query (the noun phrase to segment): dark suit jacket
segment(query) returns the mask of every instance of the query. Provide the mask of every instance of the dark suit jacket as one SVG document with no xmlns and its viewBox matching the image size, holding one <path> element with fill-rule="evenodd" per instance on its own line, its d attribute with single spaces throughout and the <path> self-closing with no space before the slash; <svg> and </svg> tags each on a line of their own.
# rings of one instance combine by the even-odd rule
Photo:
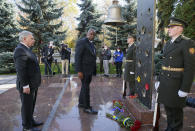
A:
<svg viewBox="0 0 195 131">
<path fill-rule="evenodd" d="M 49 46 L 44 46 L 42 52 L 42 54 L 43 58 L 50 62 L 54 61 L 53 60 L 54 49 L 52 48 L 47 47 Z"/>
<path fill-rule="evenodd" d="M 125 65 L 124 80 L 129 82 L 130 81 L 135 81 L 135 74 L 131 74 L 130 76 L 130 72 L 135 72 L 135 59 L 136 61 L 135 56 L 135 51 L 136 47 L 135 49 L 135 43 L 129 47 L 127 51 L 126 58 L 126 60 L 133 60 L 133 62 L 126 62 Z"/>
<path fill-rule="evenodd" d="M 171 41 L 168 41 L 164 48 L 162 62 L 162 66 L 173 68 L 184 68 L 184 71 L 171 71 L 161 70 L 160 75 L 160 85 L 159 90 L 158 88 L 159 94 L 158 101 L 163 104 L 170 107 L 181 107 L 185 106 L 185 101 L 186 97 L 182 98 L 178 96 L 178 91 L 180 90 L 185 92 L 189 92 L 193 81 L 195 69 L 195 45 L 194 41 L 193 41 L 188 38 L 181 36 L 180 36 L 171 44 L 168 43 Z"/>
<path fill-rule="evenodd" d="M 39 64 L 37 60 L 37 58 L 35 54 L 29 49 L 24 45 L 19 43 L 15 49 L 14 54 L 14 58 L 15 66 L 17 74 L 17 90 L 18 88 L 21 92 L 23 90 L 23 86 L 29 85 L 30 89 L 33 90 L 39 87 L 41 83 L 41 76 Z"/>
<path fill-rule="evenodd" d="M 77 43 L 75 53 L 75 66 L 76 72 L 81 72 L 85 74 L 93 74 L 95 72 L 96 68 L 96 53 L 95 48 L 93 44 L 89 42 L 88 38 L 84 38 L 80 40 Z"/>
<path fill-rule="evenodd" d="M 111 53 L 110 49 L 105 49 L 107 50 L 103 49 L 102 53 L 103 57 L 103 60 L 110 60 L 111 58 Z"/>
<path fill-rule="evenodd" d="M 61 56 L 61 60 L 69 59 L 68 60 L 70 59 L 70 55 L 71 53 L 69 49 L 67 48 L 62 48 L 60 52 Z"/>
</svg>

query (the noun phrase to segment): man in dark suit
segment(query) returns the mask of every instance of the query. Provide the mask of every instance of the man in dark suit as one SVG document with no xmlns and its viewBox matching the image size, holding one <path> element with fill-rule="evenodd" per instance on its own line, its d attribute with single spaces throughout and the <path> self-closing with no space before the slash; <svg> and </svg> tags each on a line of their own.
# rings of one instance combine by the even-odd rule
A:
<svg viewBox="0 0 195 131">
<path fill-rule="evenodd" d="M 36 55 L 32 52 L 30 47 L 34 46 L 35 41 L 32 33 L 28 31 L 22 31 L 19 35 L 19 40 L 20 42 L 15 49 L 14 54 L 14 58 L 15 66 L 17 74 L 17 80 L 16 82 L 18 91 L 19 91 L 22 104 L 21 111 L 22 119 L 23 131 L 39 131 L 40 129 L 34 127 L 42 125 L 44 123 L 37 122 L 34 120 L 33 115 L 37 95 L 38 87 L 40 86 L 41 82 L 41 76 L 39 64 L 37 60 L 37 59 Z"/>
<path fill-rule="evenodd" d="M 135 54 L 135 36 L 131 35 L 129 35 L 127 39 L 128 47 L 126 55 L 125 65 L 124 80 L 125 81 L 124 85 L 125 87 L 123 88 L 125 88 L 123 96 L 124 98 L 126 95 L 126 90 L 128 84 L 129 87 L 129 92 L 128 96 L 130 96 L 130 98 L 134 98 L 136 97 L 135 94 L 135 59 L 136 61 Z"/>
<path fill-rule="evenodd" d="M 183 107 L 185 107 L 185 101 L 192 84 L 194 76 L 195 68 L 195 42 L 188 38 L 183 36 L 182 33 L 184 29 L 184 27 L 188 25 L 182 20 L 172 17 L 174 18 L 170 18 L 170 22 L 168 26 L 168 35 L 170 36 L 171 40 L 168 41 L 165 46 L 163 50 L 162 63 L 162 68 L 160 74 L 160 85 L 158 89 L 159 94 L 158 101 L 158 102 L 163 104 L 164 105 L 167 117 L 167 127 L 166 131 L 178 131 L 182 129 L 183 125 Z"/>
<path fill-rule="evenodd" d="M 67 48 L 69 52 L 69 57 L 68 55 L 69 60 L 69 64 L 68 67 L 69 65 L 68 70 L 70 73 L 70 69 L 71 57 L 71 48 Z"/>
<path fill-rule="evenodd" d="M 53 45 L 53 41 L 50 41 L 49 45 L 44 46 L 43 50 L 42 51 L 43 61 L 45 65 L 45 75 L 49 75 L 47 74 L 52 75 L 53 75 L 52 72 L 52 68 L 53 56 L 54 52 Z"/>
<path fill-rule="evenodd" d="M 99 53 L 100 67 L 100 71 L 102 74 L 103 70 L 103 53 L 104 47 L 103 45 L 100 49 Z"/>
<path fill-rule="evenodd" d="M 77 42 L 75 53 L 75 68 L 78 73 L 78 77 L 81 79 L 82 85 L 79 98 L 79 107 L 83 107 L 84 108 L 84 112 L 91 114 L 97 114 L 97 111 L 93 110 L 91 106 L 90 105 L 90 91 L 89 86 L 92 79 L 92 76 L 96 69 L 96 49 L 95 49 L 93 41 L 95 36 L 95 30 L 93 29 L 89 29 L 89 30 L 87 33 L 87 37 L 83 38 Z"/>
</svg>

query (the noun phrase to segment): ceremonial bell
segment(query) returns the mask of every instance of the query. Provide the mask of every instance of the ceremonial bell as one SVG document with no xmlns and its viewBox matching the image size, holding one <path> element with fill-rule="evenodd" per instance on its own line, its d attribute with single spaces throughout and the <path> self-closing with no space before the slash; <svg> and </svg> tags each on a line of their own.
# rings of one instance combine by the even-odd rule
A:
<svg viewBox="0 0 195 131">
<path fill-rule="evenodd" d="M 109 8 L 108 12 L 108 16 L 106 20 L 105 19 L 104 24 L 108 25 L 112 25 L 117 26 L 115 25 L 120 25 L 124 24 L 124 21 L 121 16 L 121 9 L 119 5 L 118 4 L 118 0 L 113 0 L 112 3 L 112 4 Z"/>
</svg>

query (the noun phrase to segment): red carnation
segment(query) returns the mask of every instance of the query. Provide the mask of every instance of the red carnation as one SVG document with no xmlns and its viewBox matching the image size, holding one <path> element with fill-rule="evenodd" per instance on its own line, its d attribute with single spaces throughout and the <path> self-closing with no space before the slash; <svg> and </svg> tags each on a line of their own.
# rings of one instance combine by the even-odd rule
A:
<svg viewBox="0 0 195 131">
<path fill-rule="evenodd" d="M 135 127 L 136 126 L 137 126 L 141 127 L 141 122 L 137 120 L 134 122 Z"/>
<path fill-rule="evenodd" d="M 130 126 L 131 131 L 138 131 L 138 130 L 141 126 L 141 122 L 137 120 L 133 123 L 135 124 L 131 127 Z"/>
<path fill-rule="evenodd" d="M 137 129 L 133 126 L 129 128 L 132 130 L 130 131 L 137 131 Z"/>
<path fill-rule="evenodd" d="M 145 85 L 145 89 L 148 90 L 149 90 L 149 84 L 147 82 Z"/>
</svg>

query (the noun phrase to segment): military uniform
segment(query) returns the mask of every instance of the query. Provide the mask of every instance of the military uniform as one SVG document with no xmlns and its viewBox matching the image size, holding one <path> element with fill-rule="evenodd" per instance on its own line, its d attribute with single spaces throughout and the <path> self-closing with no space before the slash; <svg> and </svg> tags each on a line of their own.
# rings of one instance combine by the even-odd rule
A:
<svg viewBox="0 0 195 131">
<path fill-rule="evenodd" d="M 160 79 L 159 98 L 159 102 L 171 107 L 184 107 L 185 105 L 185 98 L 182 98 L 178 96 L 178 91 L 181 90 L 185 92 L 189 92 L 193 81 L 194 76 L 195 64 L 195 44 L 193 41 L 182 36 L 179 36 L 170 46 L 170 41 L 168 41 L 164 49 L 163 56 L 162 66 L 162 70 L 160 74 Z"/>
<path fill-rule="evenodd" d="M 187 92 L 189 92 L 193 81 L 195 69 L 195 42 L 181 35 L 175 39 L 173 43 L 172 44 L 171 40 L 167 42 L 163 50 L 162 63 L 162 68 L 160 74 L 160 86 L 158 90 L 159 93 L 158 102 L 164 104 L 165 109 L 167 116 L 167 122 L 168 124 L 167 131 L 177 131 L 181 129 L 183 125 L 183 108 L 185 104 L 186 97 L 181 97 L 178 95 L 178 91 Z M 173 26 L 174 23 L 169 24 Z M 178 26 L 180 25 L 175 25 Z"/>
<path fill-rule="evenodd" d="M 127 83 L 129 84 L 129 88 L 130 92 L 129 95 L 134 95 L 135 91 L 135 43 L 133 44 L 128 48 L 126 56 L 125 65 L 125 71 L 124 73 L 125 87 Z"/>
</svg>

